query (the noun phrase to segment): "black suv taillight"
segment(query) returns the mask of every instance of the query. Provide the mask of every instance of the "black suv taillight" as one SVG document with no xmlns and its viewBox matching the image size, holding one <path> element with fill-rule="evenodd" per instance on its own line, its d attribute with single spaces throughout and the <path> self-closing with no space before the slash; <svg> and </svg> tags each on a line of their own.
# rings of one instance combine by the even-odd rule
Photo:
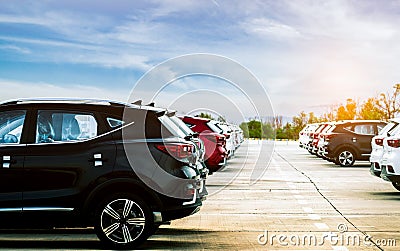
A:
<svg viewBox="0 0 400 251">
<path fill-rule="evenodd" d="M 174 157 L 178 159 L 183 159 L 187 158 L 194 153 L 194 146 L 190 144 L 182 143 L 167 143 L 163 144 L 158 144 L 154 146 L 160 151 L 171 154 Z"/>
<path fill-rule="evenodd" d="M 383 139 L 381 138 L 376 138 L 375 140 L 375 144 L 379 146 L 383 146 Z"/>
<path fill-rule="evenodd" d="M 387 139 L 388 146 L 395 148 L 399 148 L 400 146 L 400 139 L 389 139 L 388 141 Z"/>
</svg>

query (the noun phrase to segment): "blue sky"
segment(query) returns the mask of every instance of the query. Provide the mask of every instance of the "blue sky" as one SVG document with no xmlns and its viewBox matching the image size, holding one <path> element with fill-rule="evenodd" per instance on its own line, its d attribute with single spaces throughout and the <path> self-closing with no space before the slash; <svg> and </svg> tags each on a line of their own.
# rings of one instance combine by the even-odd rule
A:
<svg viewBox="0 0 400 251">
<path fill-rule="evenodd" d="M 140 77 L 154 66 L 170 58 L 192 53 L 208 53 L 221 55 L 235 60 L 254 73 L 266 90 L 271 100 L 275 113 L 290 116 L 306 111 L 324 112 L 331 105 L 343 102 L 348 98 L 354 98 L 360 101 L 388 90 L 399 80 L 398 60 L 400 56 L 400 1 L 345 1 L 341 0 L 323 1 L 291 0 L 271 1 L 224 1 L 220 0 L 188 1 L 169 0 L 161 1 L 12 1 L 0 0 L 0 100 L 23 97 L 88 97 L 127 100 L 130 92 Z M 225 86 L 203 78 L 187 80 L 193 88 L 204 83 L 208 86 Z M 235 110 L 223 112 L 234 121 Z M 169 99 L 177 89 L 170 88 Z M 185 105 L 181 105 L 172 108 L 184 110 Z M 159 100 L 160 105 L 170 105 L 163 100 Z"/>
</svg>

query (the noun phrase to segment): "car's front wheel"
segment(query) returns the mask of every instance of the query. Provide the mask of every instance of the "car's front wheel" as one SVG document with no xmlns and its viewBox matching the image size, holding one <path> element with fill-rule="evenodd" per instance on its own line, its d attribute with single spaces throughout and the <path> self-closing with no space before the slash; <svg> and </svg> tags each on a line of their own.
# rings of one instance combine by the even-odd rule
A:
<svg viewBox="0 0 400 251">
<path fill-rule="evenodd" d="M 393 187 L 396 188 L 399 192 L 400 190 L 400 182 L 392 182 Z"/>
<path fill-rule="evenodd" d="M 336 157 L 336 163 L 341 166 L 345 167 L 349 167 L 353 165 L 355 161 L 355 154 L 353 150 L 349 149 L 343 149 L 339 151 Z"/>
<path fill-rule="evenodd" d="M 100 240 L 110 247 L 117 249 L 131 249 L 136 247 L 146 240 L 150 236 L 150 232 L 154 223 L 150 210 L 146 203 L 135 196 L 121 193 L 123 194 L 116 194 L 104 200 L 99 205 L 96 210 L 96 218 L 95 227 L 96 233 Z"/>
</svg>

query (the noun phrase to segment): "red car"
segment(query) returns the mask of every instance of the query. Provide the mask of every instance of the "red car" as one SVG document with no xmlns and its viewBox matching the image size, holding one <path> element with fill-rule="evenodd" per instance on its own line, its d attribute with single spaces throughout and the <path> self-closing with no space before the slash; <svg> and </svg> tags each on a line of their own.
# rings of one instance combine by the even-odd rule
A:
<svg viewBox="0 0 400 251">
<path fill-rule="evenodd" d="M 225 147 L 226 143 L 226 137 L 223 135 L 214 131 L 213 124 L 209 122 L 212 120 L 196 117 L 186 116 L 181 118 L 184 123 L 188 125 L 193 131 L 199 133 L 199 138 L 204 142 L 205 148 L 205 164 L 209 169 L 210 173 L 214 172 L 225 166 L 227 157 L 227 152 Z"/>
</svg>

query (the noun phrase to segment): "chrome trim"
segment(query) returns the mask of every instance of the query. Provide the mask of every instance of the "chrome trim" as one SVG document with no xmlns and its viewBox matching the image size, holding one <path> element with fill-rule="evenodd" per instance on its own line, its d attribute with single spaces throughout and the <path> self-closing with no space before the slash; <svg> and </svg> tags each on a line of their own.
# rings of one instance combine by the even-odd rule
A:
<svg viewBox="0 0 400 251">
<path fill-rule="evenodd" d="M 196 202 L 197 194 L 197 190 L 196 189 L 194 190 L 195 192 L 192 200 L 188 202 L 183 202 L 182 206 L 183 205 L 187 205 L 194 204 Z"/>
<path fill-rule="evenodd" d="M 163 222 L 162 216 L 161 212 L 153 212 L 154 219 L 154 223 L 159 223 Z"/>
<path fill-rule="evenodd" d="M 0 212 L 22 212 L 23 209 L 21 208 L 0 208 Z"/>
<path fill-rule="evenodd" d="M 75 210 L 73 209 L 75 208 L 70 208 L 54 207 L 25 207 L 21 210 L 24 211 L 64 211 L 66 212 Z"/>
</svg>

